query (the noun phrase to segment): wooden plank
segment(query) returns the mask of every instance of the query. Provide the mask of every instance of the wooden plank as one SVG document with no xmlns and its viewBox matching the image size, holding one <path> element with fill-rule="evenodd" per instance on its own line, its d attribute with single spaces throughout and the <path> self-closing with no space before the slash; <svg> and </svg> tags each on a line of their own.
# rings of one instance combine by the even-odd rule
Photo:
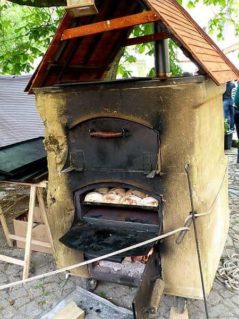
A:
<svg viewBox="0 0 239 319">
<path fill-rule="evenodd" d="M 195 40 L 195 41 L 203 46 L 206 44 L 207 44 L 205 40 L 200 34 L 196 35 L 193 35 L 186 32 L 188 31 L 183 31 L 179 30 L 181 31 L 178 30 L 178 35 L 187 39 L 190 39 Z"/>
<path fill-rule="evenodd" d="M 170 31 L 173 25 L 174 28 L 176 26 L 180 26 L 186 29 L 186 30 L 190 30 L 192 32 L 196 32 L 195 28 L 193 28 L 192 24 L 189 28 L 189 26 L 184 23 L 186 22 L 177 21 L 179 20 L 175 21 L 176 20 L 172 17 L 166 17 L 165 22 L 166 20 L 169 26 Z"/>
<path fill-rule="evenodd" d="M 230 70 L 230 68 L 227 64 L 223 63 L 213 62 L 206 62 L 204 63 L 207 68 L 211 71 L 226 71 Z"/>
<path fill-rule="evenodd" d="M 51 244 L 50 243 L 37 240 L 32 239 L 31 242 L 31 244 L 36 245 L 43 246 L 41 247 L 51 248 Z M 9 237 L 14 240 L 24 242 L 26 242 L 26 238 L 19 236 L 11 234 L 10 233 Z"/>
<path fill-rule="evenodd" d="M 196 46 L 195 44 L 194 49 L 194 51 L 199 54 L 205 54 L 207 56 L 218 57 L 217 51 L 216 53 L 214 50 L 205 48 L 200 46 Z"/>
<path fill-rule="evenodd" d="M 8 263 L 15 264 L 20 266 L 24 266 L 24 264 L 25 264 L 23 260 L 21 260 L 7 256 L 3 255 L 0 255 L 0 260 Z"/>
<path fill-rule="evenodd" d="M 170 312 L 170 316 L 169 319 L 189 319 L 188 311 L 187 308 L 185 309 L 183 313 L 178 313 L 176 308 L 174 307 L 172 307 Z"/>
<path fill-rule="evenodd" d="M 9 235 L 10 235 L 10 234 L 6 221 L 5 216 L 3 214 L 2 208 L 0 204 L 0 222 L 2 226 L 4 235 L 5 235 L 7 243 L 9 247 L 13 247 L 13 243 Z"/>
<path fill-rule="evenodd" d="M 61 40 L 67 40 L 79 37 L 82 37 L 100 33 L 110 31 L 117 30 L 130 27 L 136 25 L 152 22 L 160 20 L 158 16 L 155 12 L 151 11 L 147 11 L 145 12 L 136 14 L 104 21 L 81 26 L 64 30 L 62 34 Z"/>
<path fill-rule="evenodd" d="M 129 38 L 125 41 L 124 46 L 136 45 L 138 44 L 150 42 L 162 40 L 169 38 L 169 34 L 165 32 L 161 32 L 159 33 L 148 35 L 133 38 Z"/>
<path fill-rule="evenodd" d="M 201 36 L 202 37 L 200 33 L 194 30 L 193 30 L 186 28 L 184 27 L 186 26 L 180 26 L 182 25 L 178 24 L 178 22 L 172 22 L 172 27 L 173 25 L 174 30 L 176 30 L 180 32 L 182 32 L 180 31 L 186 32 L 191 35 L 197 36 Z"/>
<path fill-rule="evenodd" d="M 47 181 L 42 181 L 38 183 L 29 183 L 25 182 L 11 181 L 0 181 L 0 183 L 9 184 L 19 185 L 22 186 L 20 185 L 24 186 L 28 186 L 35 185 L 37 187 L 41 187 L 46 188 L 48 183 Z"/>
<path fill-rule="evenodd" d="M 178 34 L 179 37 L 193 49 L 194 44 L 195 46 L 199 46 L 210 49 L 213 51 L 214 51 L 212 47 L 211 48 L 210 44 L 205 41 L 205 43 L 203 43 L 199 42 L 199 41 L 184 37 L 185 36 L 181 36 Z"/>
<path fill-rule="evenodd" d="M 56 314 L 51 318 L 54 319 L 83 319 L 85 318 L 85 314 L 83 310 L 77 306 L 77 304 L 73 301 L 72 301 L 69 303 L 62 309 Z"/>
<path fill-rule="evenodd" d="M 34 211 L 36 199 L 36 186 L 31 184 L 30 193 L 29 209 L 28 216 L 27 231 L 26 236 L 25 253 L 24 260 L 23 279 L 23 280 L 28 278 L 29 274 L 30 263 L 31 251 L 32 231 L 33 223 Z"/>
<path fill-rule="evenodd" d="M 200 58 L 201 58 L 203 62 L 213 62 L 222 63 L 226 64 L 225 63 L 220 56 L 216 55 L 218 56 L 213 56 L 204 54 L 200 54 Z"/>
<path fill-rule="evenodd" d="M 160 6 L 158 6 L 158 11 L 161 16 L 163 13 L 164 19 L 166 15 L 168 17 L 174 19 L 173 21 L 179 21 L 183 23 L 187 26 L 187 27 L 192 28 L 194 29 L 192 24 L 186 19 L 181 15 L 180 15 L 176 9 L 174 12 L 174 13 Z"/>
<path fill-rule="evenodd" d="M 43 198 L 43 192 L 42 188 L 37 188 L 37 197 L 39 205 L 39 206 L 43 220 L 44 224 L 45 224 L 48 236 L 49 242 L 50 240 L 50 245 L 52 249 L 53 252 L 55 252 L 54 247 L 53 240 L 51 232 L 48 221 L 47 215 Z"/>
</svg>

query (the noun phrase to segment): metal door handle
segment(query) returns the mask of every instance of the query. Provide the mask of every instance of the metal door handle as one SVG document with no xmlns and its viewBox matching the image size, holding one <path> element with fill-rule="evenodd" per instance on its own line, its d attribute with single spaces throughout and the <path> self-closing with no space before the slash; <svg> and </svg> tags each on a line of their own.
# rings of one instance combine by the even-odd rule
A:
<svg viewBox="0 0 239 319">
<path fill-rule="evenodd" d="M 115 138 L 124 137 L 128 136 L 128 131 L 124 129 L 121 129 L 123 130 L 119 132 L 107 131 L 98 131 L 90 130 L 90 135 L 91 137 L 100 138 L 107 138 L 105 139 L 111 138 Z"/>
</svg>

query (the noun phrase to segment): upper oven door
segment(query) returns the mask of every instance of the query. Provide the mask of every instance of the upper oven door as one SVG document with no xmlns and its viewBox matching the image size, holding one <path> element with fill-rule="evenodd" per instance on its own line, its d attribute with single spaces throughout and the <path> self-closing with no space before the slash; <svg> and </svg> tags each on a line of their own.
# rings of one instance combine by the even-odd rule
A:
<svg viewBox="0 0 239 319">
<path fill-rule="evenodd" d="M 159 132 L 144 125 L 124 119 L 110 118 L 96 118 L 81 123 L 69 130 L 69 148 L 68 169 L 72 170 L 83 171 L 131 172 L 133 173 L 140 172 L 147 174 L 157 170 L 159 147 Z"/>
</svg>

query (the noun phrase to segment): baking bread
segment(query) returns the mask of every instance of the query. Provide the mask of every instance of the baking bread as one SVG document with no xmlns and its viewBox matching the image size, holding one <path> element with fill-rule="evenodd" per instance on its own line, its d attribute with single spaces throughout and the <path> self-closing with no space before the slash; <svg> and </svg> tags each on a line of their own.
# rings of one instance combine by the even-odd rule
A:
<svg viewBox="0 0 239 319">
<path fill-rule="evenodd" d="M 145 198 L 147 195 L 145 193 L 138 190 L 133 189 L 129 189 L 126 193 L 126 195 L 134 195 L 140 198 Z"/>
<path fill-rule="evenodd" d="M 113 188 L 111 189 L 110 189 L 108 193 L 110 194 L 114 194 L 119 195 L 122 197 L 125 196 L 126 192 L 125 189 L 121 188 Z"/>
<path fill-rule="evenodd" d="M 103 202 L 106 203 L 112 203 L 119 204 L 122 198 L 123 197 L 114 193 L 109 193 L 103 196 Z"/>
<path fill-rule="evenodd" d="M 87 202 L 102 202 L 103 196 L 103 195 L 97 192 L 91 192 L 86 195 L 84 200 Z"/>
<path fill-rule="evenodd" d="M 107 194 L 109 190 L 109 188 L 105 187 L 101 187 L 103 188 L 99 188 L 95 189 L 95 192 L 97 192 L 103 195 Z"/>
<path fill-rule="evenodd" d="M 146 197 L 142 199 L 140 205 L 143 206 L 148 206 L 157 207 L 159 204 L 158 200 L 152 197 Z"/>
<path fill-rule="evenodd" d="M 127 195 L 123 197 L 121 201 L 121 204 L 128 205 L 140 205 L 141 200 L 142 199 L 134 195 Z"/>
</svg>

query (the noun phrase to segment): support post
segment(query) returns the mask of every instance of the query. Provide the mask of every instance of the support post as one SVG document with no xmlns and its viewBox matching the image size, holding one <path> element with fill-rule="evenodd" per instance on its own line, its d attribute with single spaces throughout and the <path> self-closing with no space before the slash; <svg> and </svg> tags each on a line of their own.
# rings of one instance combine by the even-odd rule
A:
<svg viewBox="0 0 239 319">
<path fill-rule="evenodd" d="M 34 211 L 36 199 L 36 191 L 37 187 L 35 185 L 31 185 L 30 192 L 29 210 L 28 217 L 27 229 L 26 238 L 25 253 L 24 260 L 23 279 L 23 280 L 28 278 L 29 274 L 30 263 L 31 251 L 32 231 L 33 223 Z"/>
<path fill-rule="evenodd" d="M 9 247 L 13 247 L 13 242 L 9 236 L 10 234 L 6 221 L 5 216 L 3 214 L 2 208 L 0 205 L 0 220 L 3 230 L 4 234 L 6 238 L 7 244 L 8 242 Z"/>
</svg>

